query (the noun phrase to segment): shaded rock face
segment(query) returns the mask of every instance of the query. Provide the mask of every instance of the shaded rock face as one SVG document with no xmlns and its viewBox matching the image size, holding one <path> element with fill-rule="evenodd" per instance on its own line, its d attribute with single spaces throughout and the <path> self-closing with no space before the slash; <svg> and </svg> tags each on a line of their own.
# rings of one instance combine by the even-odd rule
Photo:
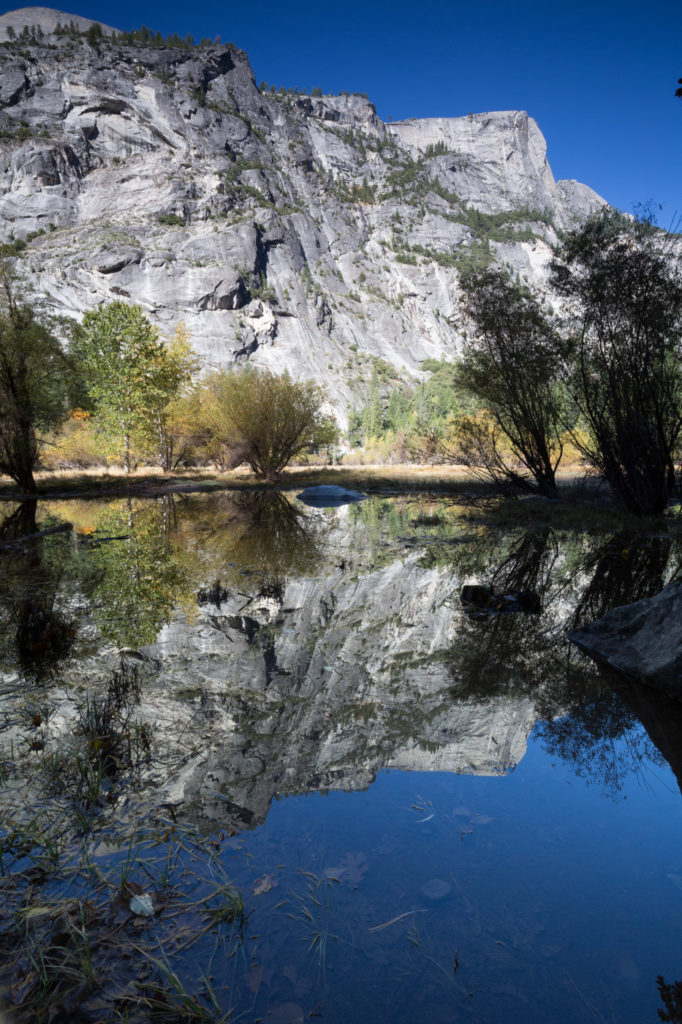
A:
<svg viewBox="0 0 682 1024">
<path fill-rule="evenodd" d="M 424 358 L 453 358 L 461 345 L 457 316 L 459 270 L 482 257 L 502 261 L 542 290 L 555 233 L 578 222 L 604 202 L 586 186 L 553 180 L 539 126 L 521 111 L 383 124 L 369 101 L 361 96 L 281 96 L 258 91 L 246 55 L 235 48 L 215 45 L 189 49 L 122 45 L 107 38 L 96 44 L 52 33 L 57 21 L 68 22 L 72 16 L 43 8 L 29 8 L 0 17 L 0 38 L 8 26 L 41 25 L 43 36 L 0 48 L 0 240 L 31 240 L 23 258 L 33 283 L 57 312 L 76 316 L 119 295 L 131 299 L 168 333 L 184 319 L 202 356 L 213 367 L 244 359 L 325 383 L 343 426 L 348 408 L 366 400 L 373 358 L 387 359 L 403 378 L 419 378 Z M 481 224 L 473 221 L 469 207 L 491 216 Z M 83 29 L 90 20 L 73 19 Z"/>
<path fill-rule="evenodd" d="M 598 660 L 605 662 L 613 668 L 675 697 L 682 697 L 682 583 L 677 582 L 671 584 L 656 596 L 614 609 L 588 626 L 569 634 L 570 639 Z"/>
</svg>

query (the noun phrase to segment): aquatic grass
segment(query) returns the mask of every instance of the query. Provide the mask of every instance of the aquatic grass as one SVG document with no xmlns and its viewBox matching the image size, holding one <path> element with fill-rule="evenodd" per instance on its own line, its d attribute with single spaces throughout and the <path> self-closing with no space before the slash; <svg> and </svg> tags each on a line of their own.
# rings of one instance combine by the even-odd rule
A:
<svg viewBox="0 0 682 1024">
<path fill-rule="evenodd" d="M 332 918 L 335 912 L 334 901 L 334 887 L 341 884 L 341 879 L 330 875 L 322 877 L 299 868 L 297 873 L 305 879 L 303 887 L 292 889 L 290 896 L 292 910 L 286 910 L 286 916 L 300 925 L 303 933 L 301 937 L 302 941 L 307 944 L 306 954 L 311 954 L 324 978 L 326 973 L 327 946 L 330 939 L 336 940 L 340 937 L 331 931 Z M 278 906 L 290 906 L 289 900 L 284 900 Z"/>
<path fill-rule="evenodd" d="M 63 740 L 58 750 L 45 750 L 36 772 L 43 789 L 57 804 L 69 809 L 80 831 L 85 832 L 91 827 L 94 819 L 107 805 L 115 802 L 118 792 L 140 775 L 142 768 L 150 762 L 152 751 L 152 734 L 148 724 L 134 721 L 133 714 L 140 695 L 139 670 L 123 661 L 118 669 L 110 673 L 101 690 L 90 689 L 76 706 L 75 724 L 71 736 Z"/>
<path fill-rule="evenodd" d="M 42 815 L 38 815 L 23 821 L 7 818 L 3 822 L 0 834 L 0 876 L 10 876 L 17 871 L 17 864 L 21 865 L 25 861 L 32 867 L 43 873 L 49 873 L 59 861 L 61 847 L 59 833 L 53 824 Z"/>
<path fill-rule="evenodd" d="M 206 976 L 188 986 L 181 981 L 178 968 L 186 951 L 200 942 L 208 931 L 214 932 L 230 957 L 243 942 L 247 915 L 242 898 L 225 874 L 213 843 L 190 828 L 180 828 L 160 818 L 155 828 L 139 829 L 119 836 L 120 850 L 98 858 L 86 844 L 62 851 L 59 861 L 49 873 L 11 874 L 3 888 L 4 910 L 0 917 L 0 947 L 13 980 L 11 1009 L 18 1024 L 70 1018 L 83 1006 L 106 1020 L 222 1021 L 230 1015 Z M 153 895 L 154 914 L 148 918 L 137 917 L 130 909 L 130 898 L 145 891 Z"/>
<path fill-rule="evenodd" d="M 140 996 L 137 1005 L 147 1007 L 152 1019 L 158 1017 L 169 1024 L 221 1024 L 232 1015 L 231 1009 L 223 1011 L 216 992 L 205 974 L 200 976 L 201 989 L 195 994 L 189 992 L 169 963 L 161 947 L 158 957 L 140 948 L 139 952 L 155 968 L 161 980 L 154 982 L 147 982 L 140 986 Z"/>
<path fill-rule="evenodd" d="M 229 883 L 225 883 L 218 886 L 210 900 L 217 900 L 217 905 L 206 906 L 205 915 L 213 922 L 219 923 L 224 922 L 238 922 L 243 924 L 245 917 L 245 908 L 243 898 L 240 892 Z"/>
</svg>

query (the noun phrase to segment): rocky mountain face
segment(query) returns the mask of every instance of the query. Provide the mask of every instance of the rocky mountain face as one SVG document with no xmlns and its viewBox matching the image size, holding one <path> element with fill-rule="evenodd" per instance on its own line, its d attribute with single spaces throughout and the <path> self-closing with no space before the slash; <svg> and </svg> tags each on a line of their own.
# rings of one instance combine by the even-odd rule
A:
<svg viewBox="0 0 682 1024">
<path fill-rule="evenodd" d="M 21 248 L 28 279 L 54 310 L 78 317 L 98 303 L 124 298 L 137 303 L 167 333 L 183 319 L 208 366 L 246 360 L 324 382 L 341 417 L 366 394 L 374 359 L 385 359 L 402 379 L 419 378 L 422 359 L 451 357 L 458 351 L 458 275 L 463 269 L 496 260 L 542 288 L 555 231 L 577 223 L 604 203 L 590 188 L 573 181 L 555 181 L 547 162 L 545 141 L 535 122 L 524 112 L 513 111 L 384 123 L 362 95 L 296 95 L 258 89 L 245 54 L 231 44 L 178 47 L 122 42 L 109 34 L 97 39 L 54 32 L 72 16 L 43 8 L 28 8 L 0 19 L 0 152 L 0 231 L 2 240 Z"/>
</svg>

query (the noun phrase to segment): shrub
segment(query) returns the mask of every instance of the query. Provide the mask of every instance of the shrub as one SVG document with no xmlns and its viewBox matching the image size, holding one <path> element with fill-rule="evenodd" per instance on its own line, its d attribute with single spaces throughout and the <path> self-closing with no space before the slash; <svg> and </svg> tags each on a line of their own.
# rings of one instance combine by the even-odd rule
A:
<svg viewBox="0 0 682 1024">
<path fill-rule="evenodd" d="M 280 376 L 267 369 L 248 368 L 244 370 L 217 371 L 204 381 L 198 391 L 198 416 L 204 440 L 204 451 L 224 468 L 233 468 L 242 463 L 247 463 L 258 478 L 273 482 L 289 462 L 309 447 L 333 443 L 336 437 L 336 425 L 322 413 L 323 391 L 311 382 L 296 382 L 287 373 Z"/>
</svg>

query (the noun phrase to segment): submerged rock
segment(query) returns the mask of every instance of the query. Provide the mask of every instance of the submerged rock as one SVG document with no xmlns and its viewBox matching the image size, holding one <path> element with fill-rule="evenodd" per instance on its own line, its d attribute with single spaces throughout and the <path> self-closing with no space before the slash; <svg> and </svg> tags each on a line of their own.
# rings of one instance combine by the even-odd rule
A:
<svg viewBox="0 0 682 1024">
<path fill-rule="evenodd" d="M 420 889 L 421 895 L 427 900 L 432 903 L 436 903 L 440 902 L 448 897 L 452 891 L 452 885 L 443 880 L 435 877 L 425 884 Z"/>
<path fill-rule="evenodd" d="M 469 585 L 464 586 L 461 593 L 461 600 L 465 610 L 471 615 L 490 614 L 501 612 L 520 612 L 536 614 L 541 612 L 541 603 L 539 595 L 535 591 L 527 590 L 512 590 L 500 595 L 496 595 L 492 588 L 480 585 Z"/>
<path fill-rule="evenodd" d="M 598 661 L 604 662 L 617 670 L 676 697 L 682 697 L 682 580 L 671 584 L 654 597 L 613 609 L 595 622 L 569 634 L 570 639 Z"/>
<path fill-rule="evenodd" d="M 320 508 L 327 507 L 336 507 L 367 499 L 367 495 L 335 485 L 319 485 L 306 488 L 297 496 L 300 501 L 312 507 Z"/>
</svg>

